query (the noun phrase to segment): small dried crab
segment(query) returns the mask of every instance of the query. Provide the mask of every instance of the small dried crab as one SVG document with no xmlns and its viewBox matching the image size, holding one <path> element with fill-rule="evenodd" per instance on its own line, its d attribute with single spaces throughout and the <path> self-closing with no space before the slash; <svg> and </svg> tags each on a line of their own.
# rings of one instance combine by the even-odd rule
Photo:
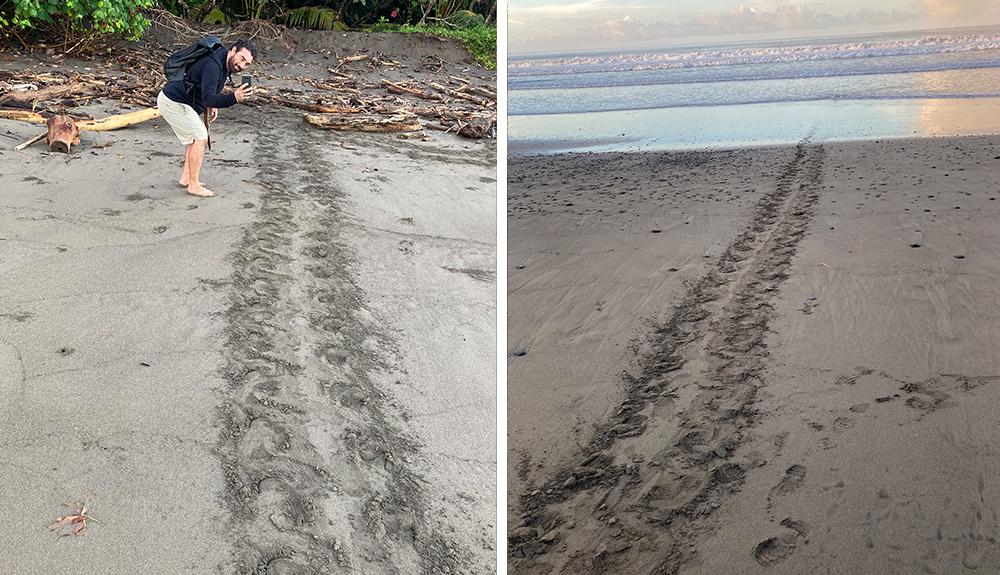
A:
<svg viewBox="0 0 1000 575">
<path fill-rule="evenodd" d="M 86 529 L 88 519 L 99 524 L 99 521 L 87 514 L 87 504 L 82 502 L 78 509 L 68 503 L 63 503 L 63 506 L 73 510 L 73 513 L 59 518 L 53 524 L 48 527 L 50 531 L 66 526 L 70 526 L 77 525 L 74 529 L 59 535 L 66 536 L 71 534 L 75 536 L 82 535 Z"/>
</svg>

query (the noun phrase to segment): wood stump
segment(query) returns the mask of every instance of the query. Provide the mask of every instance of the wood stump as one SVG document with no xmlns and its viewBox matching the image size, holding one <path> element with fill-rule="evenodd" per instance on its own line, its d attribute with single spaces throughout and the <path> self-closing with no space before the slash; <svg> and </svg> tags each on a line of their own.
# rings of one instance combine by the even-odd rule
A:
<svg viewBox="0 0 1000 575">
<path fill-rule="evenodd" d="M 80 143 L 79 132 L 79 128 L 71 117 L 64 115 L 55 115 L 48 118 L 47 122 L 48 130 L 46 141 L 49 145 L 50 151 L 56 151 L 65 153 L 69 153 L 72 145 L 76 145 Z"/>
</svg>

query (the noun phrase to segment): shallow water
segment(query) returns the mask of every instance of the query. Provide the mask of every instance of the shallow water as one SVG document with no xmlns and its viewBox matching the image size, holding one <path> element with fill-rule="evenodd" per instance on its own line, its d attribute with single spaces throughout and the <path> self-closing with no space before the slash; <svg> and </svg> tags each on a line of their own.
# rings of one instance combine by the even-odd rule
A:
<svg viewBox="0 0 1000 575">
<path fill-rule="evenodd" d="M 824 101 L 679 108 L 533 116 L 513 116 L 508 119 L 509 152 L 514 155 L 578 151 L 674 150 L 793 144 L 809 138 L 814 142 L 914 137 L 983 135 L 1000 133 L 1000 98 L 855 101 Z"/>
<path fill-rule="evenodd" d="M 513 154 L 571 150 L 590 151 L 732 147 L 795 143 L 809 136 L 818 141 L 991 134 L 1000 132 L 1000 31 L 996 28 L 716 46 L 693 46 L 655 51 L 514 57 L 510 62 L 508 121 L 509 149 Z"/>
</svg>

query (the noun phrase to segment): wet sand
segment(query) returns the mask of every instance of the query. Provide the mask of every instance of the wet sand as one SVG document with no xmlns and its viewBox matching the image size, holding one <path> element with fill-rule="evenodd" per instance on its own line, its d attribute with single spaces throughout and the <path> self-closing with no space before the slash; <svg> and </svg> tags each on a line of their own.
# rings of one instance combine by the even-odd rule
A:
<svg viewBox="0 0 1000 575">
<path fill-rule="evenodd" d="M 0 571 L 19 575 L 72 569 L 91 573 L 490 573 L 496 569 L 496 394 L 496 143 L 434 134 L 429 142 L 315 130 L 295 112 L 241 107 L 221 112 L 202 178 L 218 197 L 195 199 L 176 186 L 182 149 L 166 125 L 158 121 L 112 133 L 86 133 L 73 155 L 47 153 L 41 145 L 16 153 L 12 147 L 36 134 L 38 126 L 0 120 L 0 497 L 13 504 L 0 528 Z M 60 504 L 85 500 L 96 520 L 82 537 L 59 537 L 45 528 L 66 511 Z M 98 117 L 113 112 L 111 105 L 91 109 Z"/>
<path fill-rule="evenodd" d="M 734 151 L 533 157 L 511 162 L 509 191 L 509 560 L 513 573 L 944 573 L 989 572 L 1000 568 L 994 476 L 1000 463 L 991 446 L 999 437 L 994 415 L 1000 401 L 995 302 L 997 298 L 1000 137 L 975 137 L 843 143 Z"/>
</svg>

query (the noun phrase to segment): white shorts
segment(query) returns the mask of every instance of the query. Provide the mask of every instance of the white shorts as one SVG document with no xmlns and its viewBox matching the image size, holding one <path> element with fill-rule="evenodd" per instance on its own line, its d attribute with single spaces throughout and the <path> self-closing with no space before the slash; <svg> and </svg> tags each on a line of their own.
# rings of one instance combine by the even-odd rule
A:
<svg viewBox="0 0 1000 575">
<path fill-rule="evenodd" d="M 161 116 L 167 121 L 182 144 L 187 145 L 191 144 L 196 140 L 206 141 L 208 137 L 208 132 L 201 118 L 191 106 L 173 101 L 161 91 L 157 98 L 157 103 Z"/>
</svg>

